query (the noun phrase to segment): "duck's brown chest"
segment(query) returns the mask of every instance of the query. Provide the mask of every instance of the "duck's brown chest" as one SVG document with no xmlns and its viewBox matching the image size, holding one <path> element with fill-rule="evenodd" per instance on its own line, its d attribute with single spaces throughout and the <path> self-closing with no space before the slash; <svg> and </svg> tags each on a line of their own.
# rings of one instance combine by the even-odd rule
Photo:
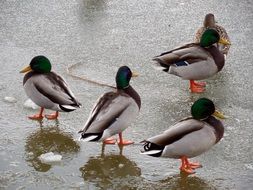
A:
<svg viewBox="0 0 253 190">
<path fill-rule="evenodd" d="M 221 71 L 224 66 L 225 62 L 224 55 L 214 46 L 210 46 L 212 47 L 206 48 L 206 49 L 211 55 L 213 58 L 218 69 L 218 72 Z"/>
</svg>

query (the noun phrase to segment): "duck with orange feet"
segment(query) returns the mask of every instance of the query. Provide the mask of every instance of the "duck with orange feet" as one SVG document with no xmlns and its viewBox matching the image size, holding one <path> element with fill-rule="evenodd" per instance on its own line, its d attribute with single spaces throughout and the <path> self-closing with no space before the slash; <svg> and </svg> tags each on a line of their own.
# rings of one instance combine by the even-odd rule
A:
<svg viewBox="0 0 253 190">
<path fill-rule="evenodd" d="M 44 56 L 40 55 L 33 58 L 30 63 L 27 67 L 20 71 L 20 73 L 26 73 L 23 80 L 23 85 L 26 93 L 29 98 L 36 104 L 41 107 L 40 112 L 35 115 L 27 117 L 33 120 L 42 120 L 44 116 L 43 113 L 44 109 L 54 110 L 56 112 L 45 116 L 46 118 L 52 120 L 58 118 L 60 112 L 70 112 L 75 110 L 81 106 L 81 105 L 75 97 L 74 95 L 63 78 L 54 72 L 51 71 L 51 64 L 48 58 Z"/>
<path fill-rule="evenodd" d="M 218 42 L 222 44 L 226 45 L 230 44 L 228 40 L 221 38 L 218 32 L 214 29 L 207 29 L 203 34 L 200 39 L 200 43 L 190 43 L 162 54 L 153 58 L 154 61 L 156 61 L 156 65 L 158 69 L 177 76 L 190 81 L 190 88 L 191 92 L 196 93 L 200 93 L 204 92 L 206 84 L 205 82 L 197 82 L 194 80 L 202 80 L 214 76 L 217 72 L 221 71 L 225 63 L 224 54 L 214 45 Z"/>
<path fill-rule="evenodd" d="M 207 151 L 222 139 L 224 131 L 224 127 L 221 121 L 216 118 L 224 119 L 226 117 L 224 115 L 217 111 L 215 109 L 214 103 L 210 100 L 206 98 L 200 98 L 192 104 L 191 111 L 192 117 L 187 118 L 180 121 L 161 134 L 155 136 L 143 141 L 144 145 L 144 150 L 141 151 L 141 154 L 143 154 L 155 157 L 164 157 L 177 159 L 181 159 L 182 164 L 181 165 L 180 170 L 188 174 L 192 174 L 196 168 L 203 167 L 197 162 L 190 162 L 189 159 L 197 156 Z"/>
<path fill-rule="evenodd" d="M 116 76 L 116 83 L 117 87 L 116 91 L 108 92 L 104 94 L 99 98 L 94 106 L 86 123 L 83 130 L 80 130 L 81 135 L 80 140 L 85 141 L 101 141 L 105 144 L 115 144 L 116 142 L 120 145 L 126 145 L 133 144 L 133 141 L 123 140 L 122 132 L 131 124 L 138 114 L 141 106 L 141 99 L 139 95 L 129 83 L 131 78 L 139 75 L 131 71 L 129 67 L 123 66 L 118 69 Z M 113 136 L 119 134 L 119 140 L 111 138 Z"/>
</svg>

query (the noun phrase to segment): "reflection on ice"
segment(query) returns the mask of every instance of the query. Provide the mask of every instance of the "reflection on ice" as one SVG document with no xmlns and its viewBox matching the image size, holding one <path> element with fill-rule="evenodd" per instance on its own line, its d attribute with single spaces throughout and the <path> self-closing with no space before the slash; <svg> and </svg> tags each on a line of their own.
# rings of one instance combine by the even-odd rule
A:
<svg viewBox="0 0 253 190">
<path fill-rule="evenodd" d="M 41 126 L 43 127 L 39 129 L 34 132 L 27 137 L 26 142 L 25 148 L 26 154 L 26 161 L 38 171 L 45 172 L 47 171 L 52 167 L 49 165 L 41 162 L 38 157 L 42 154 L 44 154 L 50 152 L 61 154 L 63 158 L 63 160 L 70 159 L 72 158 L 74 154 L 78 153 L 80 149 L 79 145 L 73 140 L 71 135 L 62 131 L 57 127 L 53 126 L 54 127 L 45 127 Z"/>
<path fill-rule="evenodd" d="M 187 174 L 181 173 L 181 174 L 173 176 L 171 176 L 163 180 L 161 180 L 158 182 L 157 182 L 156 186 L 161 188 L 170 187 L 169 189 L 178 189 L 197 190 L 214 190 L 217 188 L 215 187 L 203 179 L 200 178 L 196 176 L 188 176 Z"/>
<path fill-rule="evenodd" d="M 137 167 L 136 163 L 130 160 L 126 157 L 122 155 L 102 155 L 103 156 L 91 157 L 90 158 L 86 164 L 80 168 L 81 173 L 84 180 L 90 182 L 95 183 L 95 185 L 100 187 L 104 189 L 111 188 L 116 184 L 118 185 L 118 189 L 127 188 L 128 186 L 127 180 L 131 180 L 131 177 L 136 177 L 141 175 L 141 170 Z M 119 182 L 121 183 L 117 183 L 117 181 Z"/>
</svg>

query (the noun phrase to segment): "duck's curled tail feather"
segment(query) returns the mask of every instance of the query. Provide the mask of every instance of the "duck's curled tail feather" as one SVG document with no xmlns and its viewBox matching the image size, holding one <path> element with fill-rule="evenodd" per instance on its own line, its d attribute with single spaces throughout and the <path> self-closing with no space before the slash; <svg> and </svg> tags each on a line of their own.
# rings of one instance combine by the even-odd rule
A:
<svg viewBox="0 0 253 190">
<path fill-rule="evenodd" d="M 143 144 L 144 142 L 143 149 L 145 149 L 141 151 L 141 154 L 144 154 L 155 157 L 160 157 L 164 149 L 164 146 L 158 145 L 154 143 L 147 141 L 142 141 Z"/>
</svg>

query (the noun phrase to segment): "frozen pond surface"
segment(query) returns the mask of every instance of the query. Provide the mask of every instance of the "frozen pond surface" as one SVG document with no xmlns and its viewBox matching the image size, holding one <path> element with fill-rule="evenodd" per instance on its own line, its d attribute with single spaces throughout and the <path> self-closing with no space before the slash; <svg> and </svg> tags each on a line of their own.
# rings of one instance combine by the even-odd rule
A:
<svg viewBox="0 0 253 190">
<path fill-rule="evenodd" d="M 0 97 L 0 189 L 192 189 L 244 189 L 252 189 L 253 185 L 253 87 L 252 40 L 253 32 L 253 2 L 249 0 L 216 0 L 212 1 L 202 0 L 180 1 L 164 0 L 86 0 L 60 1 L 52 0 L 36 1 L 0 0 L 0 64 L 1 68 Z M 117 146 L 106 146 L 103 154 L 101 143 L 81 143 L 75 140 L 79 137 L 77 133 L 83 126 L 96 99 L 111 88 L 101 87 L 70 77 L 66 74 L 66 66 L 80 63 L 72 72 L 109 84 L 114 84 L 114 75 L 120 65 L 127 65 L 139 72 L 140 76 L 132 81 L 132 86 L 141 94 L 143 105 L 139 117 L 125 132 L 126 137 L 137 142 L 165 130 L 176 121 L 189 115 L 192 102 L 200 97 L 208 97 L 214 100 L 216 105 L 230 118 L 224 121 L 226 127 L 224 139 L 207 153 L 195 158 L 205 166 L 197 170 L 197 174 L 188 177 L 179 175 L 179 161 L 170 159 L 158 159 L 139 154 L 139 144 L 126 147 L 122 150 L 122 156 Z M 207 91 L 202 95 L 190 94 L 187 89 L 188 83 L 177 78 L 154 70 L 151 66 L 151 58 L 160 53 L 192 40 L 196 29 L 201 26 L 205 14 L 210 12 L 214 13 L 219 23 L 226 28 L 230 36 L 232 44 L 225 67 L 218 75 L 208 80 Z M 23 75 L 19 74 L 19 70 L 29 63 L 32 57 L 39 54 L 45 55 L 51 60 L 54 70 L 65 78 L 82 104 L 83 108 L 68 114 L 64 113 L 60 115 L 59 122 L 45 120 L 41 123 L 28 120 L 27 116 L 36 112 L 22 106 L 27 98 L 22 86 Z M 60 163 L 52 165 L 41 163 L 37 156 L 51 151 L 63 156 Z M 16 101 L 8 102 L 4 97 L 14 97 Z"/>
</svg>

